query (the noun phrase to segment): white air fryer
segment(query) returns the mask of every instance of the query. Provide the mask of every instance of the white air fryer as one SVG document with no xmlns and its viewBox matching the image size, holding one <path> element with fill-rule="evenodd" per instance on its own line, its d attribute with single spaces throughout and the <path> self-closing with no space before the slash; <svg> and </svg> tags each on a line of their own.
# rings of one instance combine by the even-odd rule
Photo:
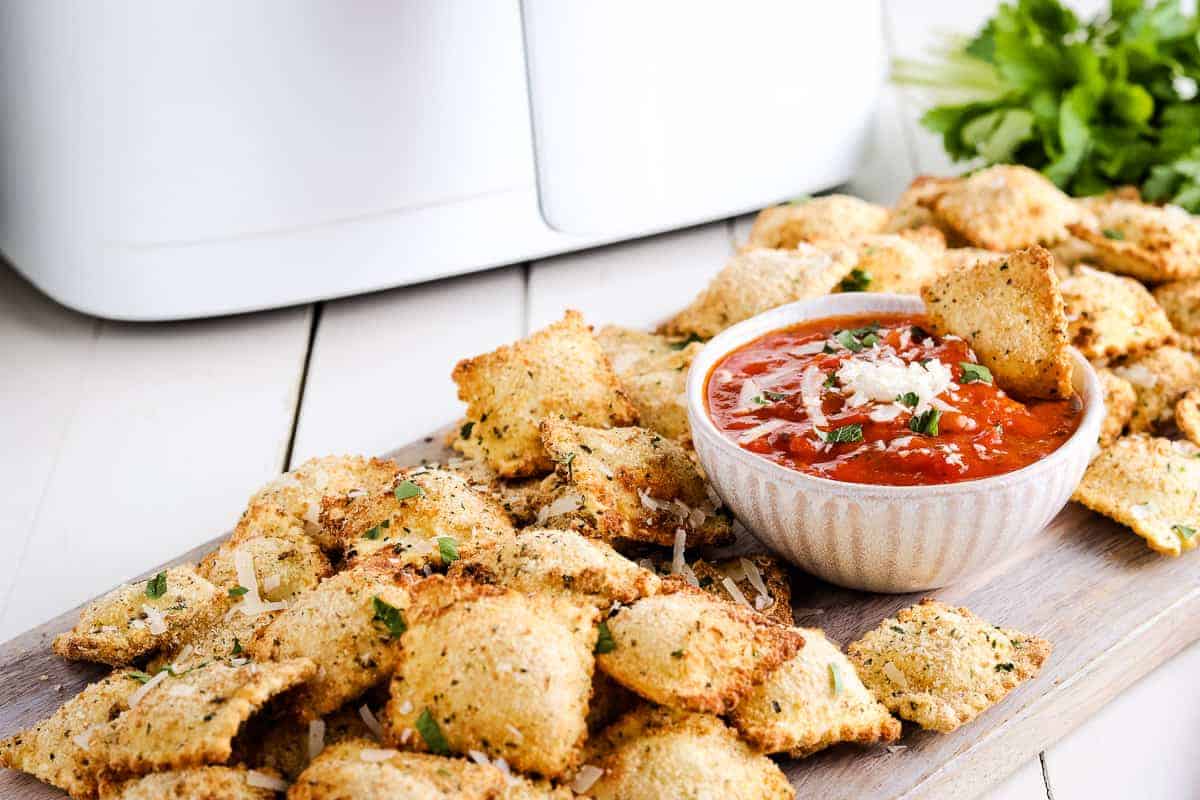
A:
<svg viewBox="0 0 1200 800">
<path fill-rule="evenodd" d="M 878 0 L 761 0 L 733 4 L 640 0 L 9 0 L 0 5 L 0 251 L 33 283 L 65 305 L 103 317 L 139 320 L 186 318 L 274 307 L 402 285 L 727 217 L 797 194 L 833 187 L 851 175 L 863 146 L 885 65 Z"/>
</svg>

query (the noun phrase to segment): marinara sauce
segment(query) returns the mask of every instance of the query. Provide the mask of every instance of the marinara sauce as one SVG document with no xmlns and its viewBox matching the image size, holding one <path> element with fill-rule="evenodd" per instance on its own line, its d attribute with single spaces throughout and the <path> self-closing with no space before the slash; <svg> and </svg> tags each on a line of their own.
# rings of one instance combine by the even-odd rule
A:
<svg viewBox="0 0 1200 800">
<path fill-rule="evenodd" d="M 1080 422 L 1082 407 L 1080 400 L 1020 402 L 1000 389 L 964 340 L 953 336 L 937 337 L 927 332 L 922 315 L 879 314 L 818 319 L 768 334 L 728 354 L 712 368 L 706 387 L 708 412 L 719 430 L 742 447 L 802 473 L 848 482 L 895 485 L 944 484 L 994 476 L 1020 469 L 1048 455 L 1070 438 Z"/>
</svg>

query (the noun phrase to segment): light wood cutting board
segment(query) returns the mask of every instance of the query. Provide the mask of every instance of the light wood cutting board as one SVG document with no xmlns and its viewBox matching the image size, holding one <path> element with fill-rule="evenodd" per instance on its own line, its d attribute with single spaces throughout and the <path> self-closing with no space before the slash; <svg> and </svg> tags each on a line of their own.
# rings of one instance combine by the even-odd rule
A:
<svg viewBox="0 0 1200 800">
<path fill-rule="evenodd" d="M 1154 554 L 1129 530 L 1072 504 L 1020 551 L 973 579 L 930 594 L 954 605 L 965 605 L 990 622 L 1041 636 L 1053 642 L 1055 650 L 1038 678 L 1026 684 L 979 718 L 950 735 L 927 734 L 906 723 L 902 750 L 841 745 L 805 760 L 780 762 L 801 798 L 832 800 L 974 797 L 1066 734 L 1114 696 L 1200 636 L 1200 569 L 1186 556 L 1175 560 Z M 76 609 L 0 645 L 0 737 L 7 736 L 51 714 L 56 707 L 105 671 L 98 666 L 63 661 L 49 651 L 52 637 L 75 624 Z M 835 587 L 794 570 L 793 599 L 798 625 L 822 628 L 844 646 L 887 616 L 917 600 L 920 595 L 874 595 Z M 0 769 L 0 797 L 16 800 L 43 800 L 66 796 L 20 773 Z M 447 459 L 441 432 L 388 454 L 405 465 Z M 197 561 L 221 542 L 222 536 L 182 555 L 171 564 Z M 754 541 L 742 541 L 736 549 L 748 552 L 758 548 Z"/>
</svg>

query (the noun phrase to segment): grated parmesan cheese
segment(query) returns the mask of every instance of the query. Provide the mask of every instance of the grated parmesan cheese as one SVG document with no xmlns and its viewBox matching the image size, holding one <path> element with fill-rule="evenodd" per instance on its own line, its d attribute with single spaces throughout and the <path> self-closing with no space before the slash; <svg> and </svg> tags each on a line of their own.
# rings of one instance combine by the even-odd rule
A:
<svg viewBox="0 0 1200 800">
<path fill-rule="evenodd" d="M 396 750 L 368 748 L 360 751 L 360 759 L 365 762 L 372 763 L 377 763 L 389 760 L 396 754 Z"/>
<path fill-rule="evenodd" d="M 788 424 L 786 420 L 777 418 L 773 418 L 741 433 L 738 438 L 739 444 L 746 444 L 756 440 Z"/>
<path fill-rule="evenodd" d="M 672 574 L 680 574 L 686 565 L 685 557 L 686 539 L 687 533 L 682 527 L 676 530 L 674 539 L 671 570 Z"/>
<path fill-rule="evenodd" d="M 904 689 L 908 688 L 907 680 L 904 674 L 890 661 L 884 664 L 882 672 L 894 683 Z"/>
<path fill-rule="evenodd" d="M 326 724 L 323 719 L 316 719 L 309 722 L 307 742 L 307 749 L 309 760 L 315 759 L 323 750 L 325 746 Z"/>
<path fill-rule="evenodd" d="M 142 604 L 142 611 L 146 616 L 148 629 L 151 634 L 158 635 L 166 633 L 168 629 L 164 616 L 160 610 L 146 604 Z"/>
<path fill-rule="evenodd" d="M 383 731 L 382 726 L 366 704 L 364 704 L 358 708 L 359 715 L 364 723 L 376 738 L 383 739 Z"/>
<path fill-rule="evenodd" d="M 585 764 L 580 767 L 570 785 L 570 787 L 575 793 L 581 794 L 589 791 L 599 778 L 603 776 L 604 770 L 593 765 Z"/>
<path fill-rule="evenodd" d="M 145 696 L 150 691 L 168 677 L 167 671 L 160 671 L 143 684 L 131 694 L 128 700 L 128 704 L 131 708 L 137 705 Z"/>
<path fill-rule="evenodd" d="M 277 777 L 255 770 L 247 771 L 246 780 L 247 785 L 257 788 L 265 789 L 277 792 L 284 792 L 289 788 L 289 784 L 285 781 Z"/>
<path fill-rule="evenodd" d="M 801 383 L 801 394 L 802 404 L 808 417 L 815 427 L 824 428 L 828 426 L 828 420 L 823 411 L 821 395 L 823 384 L 825 379 L 819 368 L 814 365 L 810 365 L 803 371 Z"/>
<path fill-rule="evenodd" d="M 733 580 L 727 576 L 722 578 L 722 585 L 736 602 L 747 607 L 752 607 L 749 602 Z"/>
<path fill-rule="evenodd" d="M 930 407 L 937 396 L 948 390 L 953 384 L 951 370 L 947 365 L 935 359 L 923 363 L 906 363 L 894 355 L 884 354 L 873 360 L 861 359 L 851 359 L 845 362 L 836 374 L 840 384 L 849 394 L 845 404 L 851 407 L 859 407 L 871 402 L 892 404 L 899 397 L 911 392 L 917 396 L 918 402 L 913 411 L 914 415 L 922 413 Z"/>
<path fill-rule="evenodd" d="M 549 504 L 539 509 L 537 516 L 537 524 L 544 524 L 549 518 L 579 510 L 583 505 L 583 496 L 578 494 L 567 494 L 557 498 Z"/>
</svg>

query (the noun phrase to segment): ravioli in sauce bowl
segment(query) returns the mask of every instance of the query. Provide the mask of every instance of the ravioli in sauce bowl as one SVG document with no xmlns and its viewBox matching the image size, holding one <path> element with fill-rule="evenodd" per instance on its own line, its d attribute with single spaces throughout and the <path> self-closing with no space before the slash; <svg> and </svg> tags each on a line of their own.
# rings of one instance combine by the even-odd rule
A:
<svg viewBox="0 0 1200 800">
<path fill-rule="evenodd" d="M 892 485 L 934 485 L 991 477 L 1026 467 L 1053 452 L 1070 438 L 1083 418 L 1081 400 L 1023 402 L 1004 393 L 964 340 L 953 336 L 938 337 L 926 332 L 924 317 L 910 314 L 873 314 L 824 318 L 771 332 L 729 353 L 715 364 L 707 379 L 705 395 L 709 415 L 721 433 L 745 449 L 803 473 L 845 482 Z"/>
</svg>

